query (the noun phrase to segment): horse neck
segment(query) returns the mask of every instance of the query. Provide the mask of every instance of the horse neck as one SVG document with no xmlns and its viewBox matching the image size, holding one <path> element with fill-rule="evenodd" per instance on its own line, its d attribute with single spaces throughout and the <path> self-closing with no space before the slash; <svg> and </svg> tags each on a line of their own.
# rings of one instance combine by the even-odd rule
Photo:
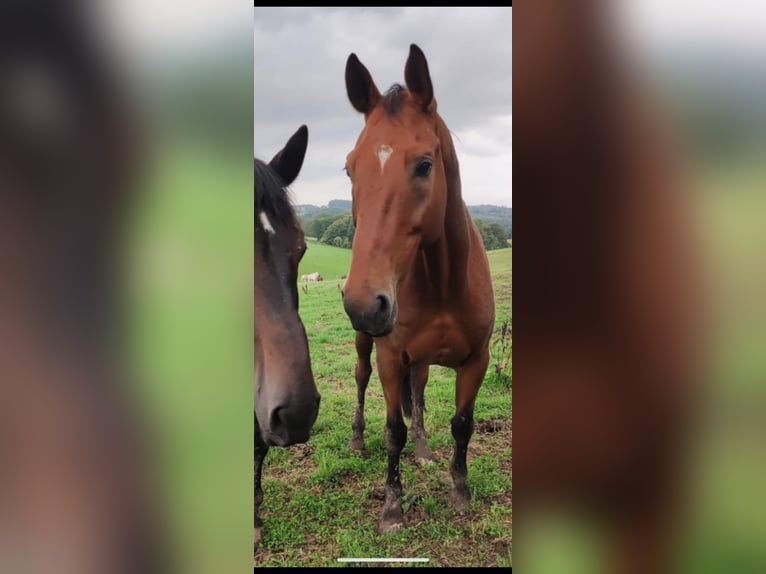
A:
<svg viewBox="0 0 766 574">
<path fill-rule="evenodd" d="M 445 171 L 446 197 L 443 226 L 440 239 L 433 243 L 422 247 L 422 261 L 426 272 L 440 299 L 444 300 L 452 293 L 461 291 L 466 285 L 468 273 L 469 254 L 472 242 L 467 209 L 462 197 L 459 164 L 450 132 L 440 115 L 436 114 L 437 134 L 440 140 Z"/>
</svg>

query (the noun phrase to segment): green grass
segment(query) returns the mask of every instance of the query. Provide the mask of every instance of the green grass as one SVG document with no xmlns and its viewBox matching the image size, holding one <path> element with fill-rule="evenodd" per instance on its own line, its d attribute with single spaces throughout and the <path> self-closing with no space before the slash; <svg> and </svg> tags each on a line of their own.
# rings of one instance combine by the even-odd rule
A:
<svg viewBox="0 0 766 574">
<path fill-rule="evenodd" d="M 469 512 L 461 517 L 449 506 L 449 462 L 454 445 L 449 422 L 454 413 L 454 371 L 432 365 L 425 395 L 425 428 L 438 461 L 431 466 L 418 467 L 413 460 L 413 446 L 409 438 L 402 455 L 403 507 L 406 527 L 400 533 L 382 536 L 375 533 L 382 506 L 386 469 L 386 455 L 383 438 L 385 403 L 375 368 L 367 390 L 365 452 L 355 456 L 348 447 L 356 401 L 354 333 L 343 310 L 340 295 L 341 276 L 349 270 L 351 251 L 311 242 L 298 274 L 320 271 L 326 281 L 310 284 L 300 294 L 300 310 L 308 335 L 314 373 L 323 402 L 309 443 L 284 449 L 270 448 L 263 471 L 264 502 L 260 510 L 264 523 L 264 544 L 255 554 L 256 566 L 335 566 L 339 557 L 427 557 L 431 566 L 509 566 L 511 562 L 511 407 L 510 362 L 502 371 L 503 377 L 498 379 L 493 367 L 500 359 L 494 356 L 477 400 L 475 413 L 476 429 L 470 444 L 468 459 L 468 484 L 473 497 Z M 490 252 L 497 309 L 496 326 L 511 322 L 512 249 Z"/>
<path fill-rule="evenodd" d="M 340 281 L 342 276 L 347 274 L 350 265 L 351 255 L 351 250 L 327 245 L 320 243 L 311 237 L 306 239 L 308 248 L 299 266 L 298 277 L 304 274 L 319 272 L 325 281 Z"/>
</svg>

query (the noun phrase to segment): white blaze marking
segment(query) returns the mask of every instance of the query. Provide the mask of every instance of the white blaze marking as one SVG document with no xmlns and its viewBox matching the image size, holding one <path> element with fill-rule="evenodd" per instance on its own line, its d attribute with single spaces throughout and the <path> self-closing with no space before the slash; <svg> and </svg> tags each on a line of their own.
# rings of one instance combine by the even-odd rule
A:
<svg viewBox="0 0 766 574">
<path fill-rule="evenodd" d="M 377 155 L 380 163 L 381 173 L 383 172 L 385 164 L 393 152 L 393 150 L 390 146 L 386 145 L 381 145 L 378 150 Z"/>
<path fill-rule="evenodd" d="M 265 231 L 271 234 L 276 233 L 268 218 L 264 211 L 261 211 L 259 215 L 260 220 Z"/>
</svg>

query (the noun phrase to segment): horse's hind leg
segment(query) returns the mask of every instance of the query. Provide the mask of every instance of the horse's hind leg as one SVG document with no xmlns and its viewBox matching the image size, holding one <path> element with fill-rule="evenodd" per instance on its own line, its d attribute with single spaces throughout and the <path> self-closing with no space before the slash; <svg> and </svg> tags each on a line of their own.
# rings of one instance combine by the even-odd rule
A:
<svg viewBox="0 0 766 574">
<path fill-rule="evenodd" d="M 474 427 L 473 415 L 476 397 L 485 375 L 489 361 L 489 352 L 486 347 L 479 355 L 457 370 L 456 385 L 456 415 L 452 418 L 451 425 L 452 434 L 455 440 L 455 449 L 450 467 L 453 485 L 450 495 L 453 506 L 462 513 L 467 508 L 471 498 L 470 492 L 467 486 L 467 449 Z"/>
<path fill-rule="evenodd" d="M 422 365 L 413 366 L 410 371 L 410 381 L 412 397 L 412 406 L 410 434 L 415 445 L 415 460 L 420 464 L 427 464 L 432 463 L 435 459 L 434 455 L 427 442 L 427 436 L 424 427 L 423 415 L 424 409 L 424 390 L 428 380 L 429 368 L 427 364 L 420 364 Z"/>
<path fill-rule="evenodd" d="M 255 420 L 254 443 L 255 441 L 254 452 L 254 547 L 257 547 L 261 542 L 263 538 L 263 523 L 259 515 L 260 506 L 263 500 L 263 494 L 261 482 L 262 470 L 263 461 L 268 451 L 268 446 L 263 442 L 260 432 L 258 420 Z"/>
<path fill-rule="evenodd" d="M 357 360 L 355 370 L 355 377 L 357 389 L 357 405 L 352 425 L 353 435 L 348 447 L 353 451 L 360 452 L 364 449 L 364 440 L 363 436 L 365 427 L 364 412 L 365 395 L 367 386 L 372 372 L 371 362 L 370 360 L 373 343 L 372 337 L 361 332 L 356 332 L 355 343 L 357 354 Z"/>
</svg>

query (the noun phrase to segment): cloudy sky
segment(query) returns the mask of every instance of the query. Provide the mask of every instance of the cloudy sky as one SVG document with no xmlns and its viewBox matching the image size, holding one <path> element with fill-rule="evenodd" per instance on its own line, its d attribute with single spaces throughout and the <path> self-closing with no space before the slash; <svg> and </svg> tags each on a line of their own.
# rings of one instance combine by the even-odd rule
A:
<svg viewBox="0 0 766 574">
<path fill-rule="evenodd" d="M 363 116 L 353 109 L 347 98 L 344 76 L 346 60 L 353 51 L 370 72 L 381 93 L 394 83 L 404 83 L 404 67 L 411 43 L 417 44 L 426 55 L 439 111 L 452 132 L 461 168 L 463 196 L 467 204 L 492 204 L 512 207 L 512 8 L 254 8 L 254 155 L 269 160 L 302 123 L 309 127 L 309 147 L 302 172 L 292 187 L 295 203 L 325 205 L 332 199 L 350 199 L 350 185 L 342 168 L 363 126 Z"/>
<path fill-rule="evenodd" d="M 512 8 L 254 8 L 253 12 L 240 0 L 222 0 L 213 4 L 207 0 L 116 0 L 107 3 L 92 1 L 112 14 L 104 20 L 110 37 L 124 40 L 126 47 L 150 61 L 181 56 L 194 61 L 198 53 L 209 54 L 218 44 L 238 46 L 253 34 L 254 112 L 254 154 L 269 159 L 302 123 L 309 125 L 310 141 L 305 167 L 292 189 L 298 201 L 322 204 L 333 198 L 350 198 L 349 184 L 341 168 L 362 127 L 362 118 L 347 101 L 344 79 L 345 61 L 353 51 L 370 71 L 381 91 L 402 80 L 409 44 L 418 43 L 428 60 L 440 112 L 452 131 L 461 164 L 464 197 L 469 204 L 488 203 L 512 206 Z M 742 55 L 766 56 L 766 3 L 761 0 L 625 0 L 604 4 L 615 8 L 620 37 L 657 61 L 667 54 L 679 50 L 730 52 L 733 60 Z"/>
<path fill-rule="evenodd" d="M 625 0 L 612 4 L 614 23 L 620 30 L 622 39 L 634 46 L 637 51 L 657 56 L 678 50 L 703 49 L 732 57 L 766 56 L 766 3 L 761 0 L 732 0 L 725 2 L 714 0 Z"/>
</svg>

